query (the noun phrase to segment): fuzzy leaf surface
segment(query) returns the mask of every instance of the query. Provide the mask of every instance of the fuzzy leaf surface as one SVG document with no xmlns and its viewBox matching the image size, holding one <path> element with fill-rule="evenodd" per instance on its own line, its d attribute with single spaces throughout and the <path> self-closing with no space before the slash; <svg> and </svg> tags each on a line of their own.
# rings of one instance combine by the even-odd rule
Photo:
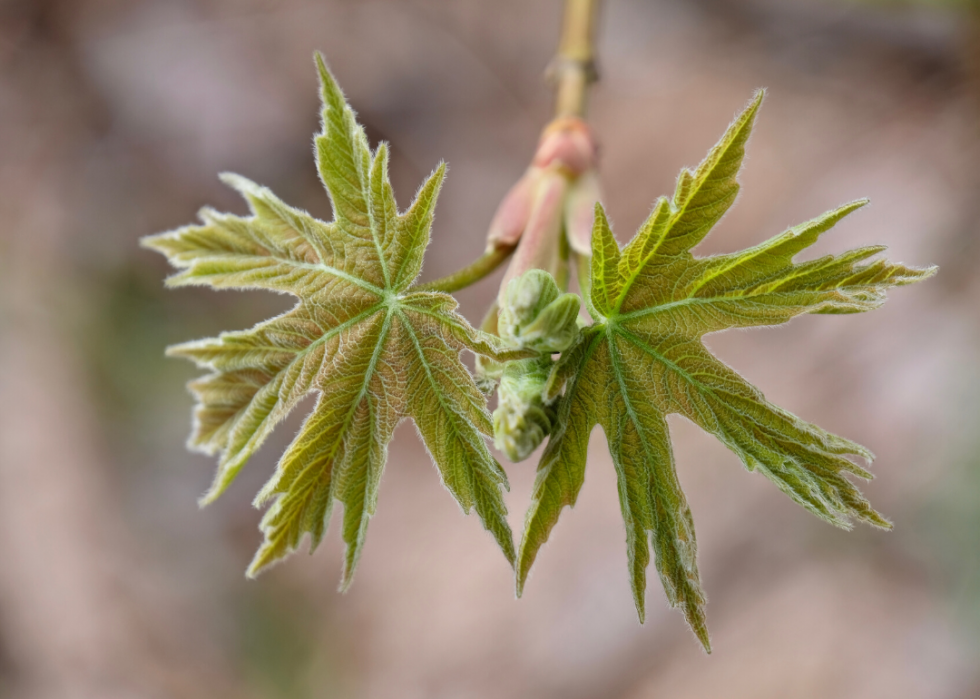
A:
<svg viewBox="0 0 980 699">
<path fill-rule="evenodd" d="M 760 91 L 695 171 L 682 170 L 673 199 L 661 198 L 634 238 L 620 250 L 601 205 L 596 204 L 589 309 L 595 321 L 554 367 L 544 394 L 547 400 L 561 395 L 555 426 L 540 463 L 517 560 L 517 582 L 519 595 L 532 565 L 565 506 L 574 505 L 583 482 L 588 441 L 595 424 L 603 429 L 617 474 L 619 498 L 625 524 L 631 586 L 640 621 L 644 620 L 646 575 L 652 545 L 655 564 L 670 604 L 679 608 L 706 650 L 710 649 L 705 617 L 705 596 L 699 579 L 693 519 L 676 473 L 666 420 L 667 414 L 680 414 L 723 441 L 751 471 L 758 471 L 799 504 L 832 524 L 849 529 L 852 519 L 890 528 L 846 476 L 872 477 L 846 456 L 873 457 L 864 447 L 823 430 L 768 402 L 760 391 L 711 354 L 700 340 L 705 334 L 731 328 L 781 324 L 802 313 L 855 313 L 874 309 L 884 302 L 886 289 L 922 280 L 936 271 L 869 259 L 884 248 L 868 247 L 797 264 L 792 258 L 865 201 L 852 203 L 797 226 L 753 248 L 736 253 L 699 258 L 690 253 L 734 203 L 746 143 L 763 96 Z"/>
<path fill-rule="evenodd" d="M 167 353 L 188 358 L 212 372 L 190 384 L 198 402 L 190 445 L 220 457 L 216 477 L 202 504 L 218 498 L 281 420 L 308 394 L 317 394 L 317 402 L 256 500 L 257 505 L 272 502 L 261 523 L 265 538 L 248 571 L 251 576 L 292 552 L 308 532 L 314 548 L 323 537 L 334 501 L 344 503 L 343 538 L 347 546 L 342 587 L 349 586 L 377 500 L 378 488 L 393 431 L 401 419 L 412 418 L 447 487 L 465 512 L 474 509 L 512 564 L 515 554 L 501 491 L 508 481 L 483 439 L 493 431 L 485 400 L 458 356 L 463 349 L 500 360 L 528 354 L 502 351 L 492 337 L 475 330 L 455 311 L 456 301 L 447 294 L 412 290 L 429 240 L 433 211 L 446 168 L 441 164 L 422 186 L 409 210 L 399 214 L 387 174 L 388 150 L 383 143 L 374 153 L 321 56 L 317 54 L 323 104 L 322 129 L 315 142 L 317 169 L 333 205 L 334 220 L 326 223 L 282 202 L 270 191 L 234 174 L 223 178 L 246 198 L 252 215 L 243 217 L 203 210 L 203 223 L 145 239 L 143 244 L 166 255 L 179 272 L 168 280 L 169 286 L 206 285 L 214 288 L 265 289 L 294 295 L 299 301 L 290 311 L 247 330 L 171 347 Z"/>
</svg>

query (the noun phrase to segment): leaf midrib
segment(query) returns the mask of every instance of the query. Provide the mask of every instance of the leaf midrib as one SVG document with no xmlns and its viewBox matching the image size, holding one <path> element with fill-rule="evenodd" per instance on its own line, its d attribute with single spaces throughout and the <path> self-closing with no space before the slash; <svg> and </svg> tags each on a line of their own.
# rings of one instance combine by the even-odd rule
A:
<svg viewBox="0 0 980 699">
<path fill-rule="evenodd" d="M 610 355 L 610 362 L 629 418 L 636 427 L 637 434 L 642 444 L 645 455 L 653 454 L 648 444 L 642 424 L 632 404 L 625 383 L 618 350 L 615 345 L 614 338 L 615 332 L 611 332 L 607 335 Z M 617 471 L 621 468 L 620 459 L 614 456 L 617 467 Z M 654 504 L 649 492 L 649 481 L 646 485 L 651 506 Z M 622 476 L 625 488 L 626 476 L 624 472 Z M 624 501 L 627 501 L 623 492 Z"/>
<path fill-rule="evenodd" d="M 670 369 L 676 372 L 700 391 L 706 392 L 714 394 L 714 390 L 698 381 L 688 372 L 670 360 L 636 335 L 617 324 L 610 324 L 607 331 L 610 337 L 610 343 L 612 343 L 612 335 L 618 335 L 631 342 L 640 349 Z"/>
<path fill-rule="evenodd" d="M 288 260 L 272 255 L 270 257 L 278 261 L 293 265 L 297 267 L 319 271 L 335 276 L 366 290 L 376 294 L 382 297 L 385 295 L 385 289 L 377 286 L 360 278 L 321 262 L 322 263 L 307 263 Z"/>
<path fill-rule="evenodd" d="M 692 305 L 709 305 L 713 303 L 728 301 L 749 300 L 765 296 L 786 296 L 795 294 L 816 293 L 825 293 L 838 291 L 838 286 L 828 289 L 807 289 L 792 291 L 779 291 L 775 289 L 760 290 L 737 295 L 719 295 L 707 297 L 690 297 L 679 300 L 611 316 L 612 319 L 626 321 L 661 313 L 680 307 Z M 870 289 L 874 285 L 864 285 Z"/>
<path fill-rule="evenodd" d="M 727 180 L 729 176 L 721 177 L 717 175 L 718 168 L 728 161 L 730 151 L 749 122 L 745 122 L 733 135 L 721 151 L 709 152 L 709 158 L 714 157 L 710 162 L 703 163 L 694 174 L 692 183 L 686 194 L 682 207 L 673 213 L 653 247 L 623 284 L 621 292 L 614 305 L 614 313 L 618 312 L 641 271 L 657 253 L 681 218 L 691 212 L 708 207 L 713 206 L 730 194 L 726 192 L 709 202 L 693 207 L 688 206 L 702 192 L 708 183 Z M 702 225 L 694 230 L 698 231 L 707 226 L 713 226 L 713 223 Z M 739 185 L 735 182 L 736 192 Z"/>
<path fill-rule="evenodd" d="M 716 400 L 725 403 L 724 398 L 718 393 L 727 393 L 724 389 L 720 391 L 703 383 L 675 363 L 668 359 L 643 340 L 627 330 L 618 326 L 610 329 L 610 334 L 618 334 L 655 359 L 670 369 L 676 372 L 696 390 L 705 395 L 709 395 Z M 811 448 L 798 440 L 787 438 L 783 436 L 779 438 L 792 443 L 803 449 Z M 770 436 L 772 435 L 764 424 L 755 423 Z M 745 400 L 747 397 L 731 391 L 731 396 Z M 724 429 L 719 426 L 728 438 L 732 439 Z"/>
<path fill-rule="evenodd" d="M 427 201 L 423 210 L 418 218 L 420 222 L 419 228 L 423 230 L 427 230 L 431 224 L 430 216 L 434 209 L 437 197 L 431 196 Z M 412 254 L 410 253 L 403 256 L 401 266 L 395 272 L 395 279 L 390 283 L 396 288 L 402 288 L 406 285 L 403 278 L 405 275 L 405 269 Z M 412 208 L 411 205 L 406 212 L 396 217 L 396 227 L 406 225 Z M 413 245 L 419 246 L 417 242 L 413 242 L 418 239 L 418 230 L 411 232 Z M 424 257 L 424 252 L 428 244 L 426 240 L 426 246 L 421 246 Z M 422 186 L 422 191 L 427 186 L 428 180 Z M 417 270 L 415 276 L 419 275 Z"/>
<path fill-rule="evenodd" d="M 396 311 L 406 330 L 419 356 L 419 361 L 434 392 L 440 405 L 445 412 L 459 417 L 459 415 L 447 405 L 439 384 L 432 373 L 416 334 L 415 329 L 399 307 Z M 456 420 L 449 420 L 453 432 L 463 443 L 472 447 L 469 441 L 464 438 L 460 431 Z M 475 481 L 473 487 L 474 503 L 470 503 L 471 507 L 475 502 Z M 414 307 L 410 307 L 413 311 L 418 310 Z"/>
<path fill-rule="evenodd" d="M 277 372 L 272 380 L 281 382 L 287 369 L 309 353 L 311 349 L 325 342 L 343 331 L 355 326 L 377 312 L 381 304 L 377 304 L 324 333 L 319 337 L 301 350 L 295 353 L 294 357 L 281 369 Z M 262 423 L 256 428 L 242 447 L 230 458 L 225 454 L 221 460 L 230 465 L 234 464 L 233 468 L 241 468 L 240 460 L 250 458 L 256 439 L 260 438 L 262 424 L 277 414 L 284 404 L 282 397 L 279 393 L 283 388 L 280 384 L 276 398 L 276 406 L 268 412 Z M 261 387 L 247 404 L 236 413 L 236 420 L 248 410 L 261 390 Z M 286 406 L 286 411 L 290 410 L 290 406 Z"/>
<path fill-rule="evenodd" d="M 363 380 L 361 387 L 356 397 L 352 402 L 338 432 L 338 437 L 331 447 L 327 461 L 332 462 L 335 457 L 352 418 L 356 411 L 357 407 L 366 395 L 368 386 L 372 378 L 383 347 L 387 340 L 387 336 L 391 326 L 391 317 L 393 313 L 390 309 L 385 315 L 381 331 Z M 310 464 L 305 468 L 293 479 L 293 483 L 302 482 L 303 476 L 316 466 L 316 462 Z M 337 481 L 332 474 L 331 478 L 328 497 L 332 500 L 336 498 L 335 485 Z M 310 483 L 316 483 L 312 479 Z M 311 485 L 310 490 L 315 486 Z"/>
<path fill-rule="evenodd" d="M 234 258 L 243 258 L 250 260 L 256 257 L 270 260 L 288 267 L 312 270 L 335 276 L 363 289 L 383 297 L 385 293 L 384 289 L 362 279 L 322 262 L 316 263 L 302 262 L 275 254 L 261 255 L 257 256 L 238 253 L 219 254 L 203 257 L 196 261 L 194 266 L 198 265 L 209 257 L 221 259 Z M 199 275 L 203 277 L 227 273 L 223 272 L 218 272 L 212 275 Z"/>
<path fill-rule="evenodd" d="M 620 293 L 613 306 L 614 313 L 618 313 L 630 290 L 641 272 L 657 253 L 683 215 L 689 212 L 688 205 L 702 189 L 706 183 L 710 180 L 710 176 L 706 176 L 694 181 L 696 189 L 692 186 L 682 208 L 672 214 L 651 250 L 636 267 L 623 284 Z M 696 207 L 692 210 L 715 204 L 717 200 Z"/>
</svg>

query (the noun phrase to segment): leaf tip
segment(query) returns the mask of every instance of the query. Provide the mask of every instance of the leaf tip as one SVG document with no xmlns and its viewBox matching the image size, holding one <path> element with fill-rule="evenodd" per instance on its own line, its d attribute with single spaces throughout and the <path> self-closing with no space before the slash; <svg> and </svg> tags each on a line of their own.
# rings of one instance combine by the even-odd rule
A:
<svg viewBox="0 0 980 699">
<path fill-rule="evenodd" d="M 321 92 L 321 97 L 324 108 L 324 119 L 326 113 L 331 106 L 331 102 L 336 102 L 342 107 L 345 103 L 342 93 L 336 80 L 329 69 L 322 53 L 318 50 L 314 52 L 314 57 L 319 77 Z"/>
<path fill-rule="evenodd" d="M 512 534 L 509 525 L 506 524 L 506 520 L 504 520 L 504 531 L 492 531 L 491 534 L 498 544 L 512 570 L 516 572 L 518 563 L 517 556 L 513 543 Z M 505 479 L 504 486 L 509 491 L 509 487 Z"/>
<path fill-rule="evenodd" d="M 768 93 L 767 88 L 759 88 L 754 93 L 752 98 L 746 106 L 736 118 L 728 133 L 734 135 L 740 132 L 744 134 L 741 139 L 747 139 L 753 128 L 756 117 L 763 102 Z"/>
<path fill-rule="evenodd" d="M 198 498 L 197 502 L 198 506 L 202 509 L 213 503 L 223 493 L 224 488 L 215 484 L 206 492 Z"/>
<path fill-rule="evenodd" d="M 236 173 L 226 171 L 218 174 L 218 178 L 224 184 L 239 193 L 243 196 L 254 195 L 258 194 L 263 188 L 245 177 Z M 213 213 L 213 209 L 204 206 L 198 214 L 204 221 L 209 213 Z"/>
<path fill-rule="evenodd" d="M 247 579 L 254 580 L 277 560 L 277 558 L 267 541 L 259 549 L 250 563 L 245 574 Z"/>
<path fill-rule="evenodd" d="M 281 492 L 278 490 L 279 478 L 275 476 L 266 482 L 253 499 L 252 504 L 256 509 L 263 507 L 273 498 Z"/>
<path fill-rule="evenodd" d="M 756 89 L 744 113 L 750 118 L 753 118 L 768 95 L 768 88 L 763 87 Z"/>
<path fill-rule="evenodd" d="M 139 239 L 139 246 L 145 249 L 152 250 L 156 252 L 163 253 L 164 251 L 160 242 L 161 238 L 166 235 L 165 232 L 151 235 L 144 236 Z"/>
<path fill-rule="evenodd" d="M 313 55 L 314 55 L 314 59 L 322 85 L 332 81 L 332 77 L 326 64 L 325 58 L 320 50 L 314 50 Z"/>
<path fill-rule="evenodd" d="M 862 516 L 863 521 L 876 528 L 886 531 L 892 531 L 894 527 L 893 523 L 875 510 L 868 508 L 871 510 Z"/>
<path fill-rule="evenodd" d="M 193 361 L 197 364 L 193 355 L 192 348 L 199 343 L 192 341 L 167 346 L 164 351 L 165 357 L 187 359 Z M 208 365 L 198 364 L 198 366 L 206 366 Z"/>
<path fill-rule="evenodd" d="M 342 594 L 346 594 L 352 585 L 354 577 L 354 568 L 357 564 L 350 564 L 345 561 L 345 563 L 341 578 L 338 588 L 338 592 Z"/>
<path fill-rule="evenodd" d="M 211 486 L 198 500 L 199 507 L 203 508 L 217 500 L 228 488 L 251 455 L 251 451 L 247 449 L 243 451 L 240 450 L 230 455 L 227 450 L 223 453 L 219 463 L 217 472 Z"/>
<path fill-rule="evenodd" d="M 643 595 L 638 595 L 634 594 L 634 600 L 638 618 L 639 622 L 641 625 L 645 623 L 645 603 Z"/>
<path fill-rule="evenodd" d="M 734 126 L 739 130 L 746 129 L 750 131 L 754 125 L 754 121 L 761 106 L 768 93 L 767 88 L 759 88 L 754 92 L 752 97 L 735 119 Z"/>
<path fill-rule="evenodd" d="M 523 593 L 524 585 L 526 581 L 526 573 L 521 570 L 520 564 L 518 564 L 516 572 L 517 572 L 517 575 L 515 587 L 516 598 L 519 599 L 522 597 Z"/>
<path fill-rule="evenodd" d="M 262 573 L 285 560 L 298 546 L 298 540 L 292 546 L 278 534 L 270 522 L 269 513 L 267 512 L 260 527 L 263 534 L 264 540 L 256 552 L 246 571 L 246 578 L 255 579 Z"/>
<path fill-rule="evenodd" d="M 857 210 L 862 208 L 870 204 L 870 198 L 861 198 L 847 203 L 832 212 L 834 223 Z"/>
</svg>

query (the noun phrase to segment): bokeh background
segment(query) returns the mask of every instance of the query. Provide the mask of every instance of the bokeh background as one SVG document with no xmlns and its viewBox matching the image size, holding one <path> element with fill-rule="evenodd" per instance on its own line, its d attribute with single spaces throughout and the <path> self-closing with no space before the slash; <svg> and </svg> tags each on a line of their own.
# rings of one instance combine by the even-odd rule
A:
<svg viewBox="0 0 980 699">
<path fill-rule="evenodd" d="M 561 1 L 115 0 L 1 0 L 0 5 L 0 698 L 512 698 L 975 698 L 980 694 L 980 4 L 965 2 L 860 2 L 856 0 L 606 0 L 601 13 L 599 82 L 590 114 L 601 141 L 606 202 L 621 242 L 628 238 L 683 165 L 695 165 L 758 86 L 771 90 L 749 149 L 740 201 L 700 250 L 731 252 L 847 201 L 868 195 L 873 203 L 825 237 L 814 254 L 874 243 L 887 243 L 892 260 L 941 266 L 941 274 L 918 287 L 896 290 L 885 307 L 869 315 L 804 317 L 780 328 L 712 335 L 709 346 L 785 408 L 875 450 L 877 479 L 864 490 L 896 524 L 895 532 L 838 531 L 805 513 L 708 436 L 672 417 L 679 472 L 695 515 L 715 653 L 706 657 L 652 579 L 645 626 L 638 625 L 630 596 L 613 468 L 597 430 L 583 494 L 544 548 L 523 599 L 515 601 L 511 571 L 474 516 L 464 517 L 443 488 L 409 422 L 398 429 L 357 579 L 348 595 L 337 594 L 342 550 L 336 531 L 313 557 L 301 554 L 254 582 L 242 574 L 260 538 L 251 500 L 299 423 L 285 423 L 221 501 L 202 512 L 195 503 L 210 481 L 214 460 L 184 451 L 191 401 L 183 386 L 196 370 L 162 355 L 167 344 L 248 326 L 290 305 L 285 296 L 164 289 L 165 261 L 137 245 L 141 236 L 189 223 L 203 204 L 243 213 L 243 203 L 216 180 L 222 170 L 241 172 L 323 218 L 331 215 L 310 155 L 319 118 L 312 50 L 322 49 L 372 138 L 393 143 L 393 183 L 403 205 L 440 158 L 451 164 L 423 276 L 444 275 L 479 255 L 495 204 L 524 169 L 551 110 L 551 94 L 541 75 L 557 45 Z M 519 532 L 533 479 L 533 460 L 508 467 L 512 526 Z M 465 314 L 477 321 L 495 292 L 500 274 L 458 294 Z"/>
</svg>

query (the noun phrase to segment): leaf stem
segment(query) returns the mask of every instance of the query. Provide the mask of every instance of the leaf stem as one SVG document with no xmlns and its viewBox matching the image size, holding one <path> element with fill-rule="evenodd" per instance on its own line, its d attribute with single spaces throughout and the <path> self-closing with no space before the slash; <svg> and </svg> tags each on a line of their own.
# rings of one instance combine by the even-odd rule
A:
<svg viewBox="0 0 980 699">
<path fill-rule="evenodd" d="M 555 116 L 585 116 L 587 93 L 589 85 L 597 80 L 595 61 L 594 39 L 597 21 L 598 0 L 566 0 L 559 49 L 549 68 L 549 77 L 555 82 L 556 91 Z"/>
<path fill-rule="evenodd" d="M 422 284 L 415 286 L 413 290 L 422 291 L 437 291 L 449 293 L 465 288 L 479 281 L 497 269 L 514 251 L 516 246 L 496 246 L 489 249 L 473 262 L 467 266 L 447 276 Z"/>
</svg>

